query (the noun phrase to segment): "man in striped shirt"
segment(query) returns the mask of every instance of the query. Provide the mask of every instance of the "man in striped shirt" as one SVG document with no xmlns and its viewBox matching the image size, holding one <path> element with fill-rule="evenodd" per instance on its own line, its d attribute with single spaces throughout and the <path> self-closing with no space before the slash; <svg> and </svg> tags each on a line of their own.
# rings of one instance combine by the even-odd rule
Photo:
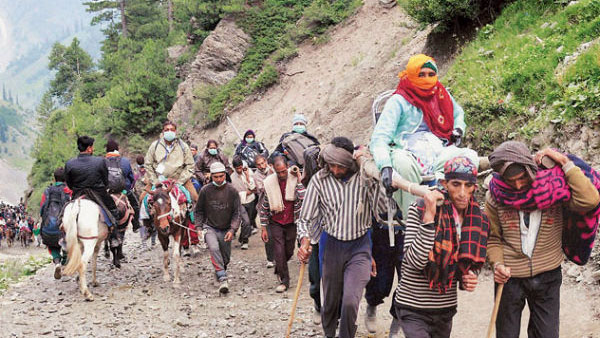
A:
<svg viewBox="0 0 600 338">
<path fill-rule="evenodd" d="M 327 165 L 314 175 L 309 183 L 298 223 L 298 238 L 302 242 L 297 257 L 303 262 L 307 262 L 311 254 L 311 241 L 316 244 L 321 237 L 319 248 L 322 252 L 322 276 L 323 296 L 321 313 L 324 332 L 327 337 L 336 337 L 337 320 L 339 316 L 339 338 L 355 337 L 357 327 L 356 322 L 359 304 L 363 291 L 371 276 L 377 273 L 372 260 L 370 238 L 366 235 L 370 226 L 374 208 L 373 203 L 378 183 L 361 175 L 357 164 L 353 157 L 354 147 L 352 141 L 344 137 L 337 137 L 321 150 L 321 157 Z M 379 198 L 378 212 L 386 212 L 386 203 L 384 198 Z M 313 221 L 321 217 L 321 222 Z"/>
<path fill-rule="evenodd" d="M 439 338 L 450 337 L 453 317 L 456 313 L 457 301 L 457 282 L 461 282 L 461 289 L 473 292 L 477 284 L 477 272 L 485 262 L 488 226 L 487 219 L 472 196 L 476 188 L 477 167 L 467 157 L 457 157 L 446 162 L 444 169 L 444 180 L 440 180 L 444 191 L 430 191 L 423 199 L 419 199 L 408 208 L 401 277 L 395 294 L 394 307 L 406 338 Z"/>
</svg>

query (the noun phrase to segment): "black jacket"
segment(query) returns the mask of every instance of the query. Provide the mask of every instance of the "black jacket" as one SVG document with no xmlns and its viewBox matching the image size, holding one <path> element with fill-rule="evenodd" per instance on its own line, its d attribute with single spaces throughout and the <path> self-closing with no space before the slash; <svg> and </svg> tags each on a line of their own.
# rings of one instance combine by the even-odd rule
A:
<svg viewBox="0 0 600 338">
<path fill-rule="evenodd" d="M 104 158 L 90 155 L 88 154 L 80 154 L 75 158 L 68 160 L 65 166 L 65 176 L 68 187 L 76 194 L 83 189 L 102 190 L 106 190 L 108 182 L 108 169 Z"/>
<path fill-rule="evenodd" d="M 251 168 L 255 168 L 255 157 L 258 155 L 262 155 L 266 159 L 268 159 L 269 153 L 268 151 L 262 142 L 256 141 L 249 144 L 243 141 L 236 147 L 235 154 L 236 156 L 240 156 Z"/>
</svg>

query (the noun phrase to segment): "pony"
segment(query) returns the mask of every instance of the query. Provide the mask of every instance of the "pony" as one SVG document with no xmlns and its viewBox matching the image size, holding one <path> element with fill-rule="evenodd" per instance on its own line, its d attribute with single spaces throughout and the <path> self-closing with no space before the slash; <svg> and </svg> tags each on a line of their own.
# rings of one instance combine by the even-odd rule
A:
<svg viewBox="0 0 600 338">
<path fill-rule="evenodd" d="M 25 248 L 29 246 L 30 236 L 31 238 L 31 233 L 29 229 L 25 227 L 22 227 L 19 232 L 19 234 L 18 239 L 21 245 L 21 247 L 25 247 Z"/>
<path fill-rule="evenodd" d="M 170 281 L 169 266 L 169 256 L 168 249 L 171 235 L 174 241 L 173 254 L 173 259 L 175 263 L 175 267 L 173 285 L 176 289 L 181 285 L 180 273 L 183 273 L 184 269 L 181 263 L 181 241 L 183 233 L 183 228 L 178 224 L 182 224 L 184 220 L 185 210 L 182 210 L 175 199 L 171 194 L 172 185 L 166 188 L 160 183 L 154 191 L 149 192 L 152 198 L 150 209 L 150 213 L 155 230 L 156 229 L 159 240 L 163 250 L 163 279 L 166 283 Z"/>
<path fill-rule="evenodd" d="M 7 227 L 5 231 L 5 233 L 7 241 L 7 245 L 9 248 L 12 247 L 13 244 L 15 240 L 16 234 L 15 229 L 14 229 L 11 227 Z"/>
<path fill-rule="evenodd" d="M 96 278 L 97 257 L 101 244 L 108 236 L 108 227 L 101 217 L 101 213 L 100 208 L 97 204 L 90 200 L 79 198 L 68 203 L 64 209 L 62 226 L 66 234 L 67 252 L 68 262 L 63 271 L 64 275 L 71 275 L 78 271 L 79 277 L 79 287 L 82 294 L 87 301 L 93 301 L 94 297 L 87 287 L 86 273 L 89 260 L 92 257 L 92 286 L 98 286 Z"/>
</svg>

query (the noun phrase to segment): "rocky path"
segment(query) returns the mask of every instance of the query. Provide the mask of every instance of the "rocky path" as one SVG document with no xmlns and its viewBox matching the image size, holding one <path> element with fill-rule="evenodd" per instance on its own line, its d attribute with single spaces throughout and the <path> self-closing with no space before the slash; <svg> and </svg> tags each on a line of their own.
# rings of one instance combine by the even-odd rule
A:
<svg viewBox="0 0 600 338">
<path fill-rule="evenodd" d="M 230 268 L 230 295 L 219 296 L 207 252 L 203 252 L 197 256 L 185 258 L 186 269 L 182 276 L 182 288 L 174 289 L 171 283 L 162 282 L 161 251 L 158 246 L 148 251 L 139 250 L 140 240 L 138 234 L 128 233 L 126 251 L 129 261 L 119 270 L 111 268 L 107 259 L 99 258 L 99 286 L 91 289 L 97 299 L 93 302 L 85 302 L 79 293 L 74 277 L 64 277 L 59 281 L 53 280 L 51 267 L 43 268 L 34 276 L 11 287 L 0 299 L 0 337 L 33 337 L 37 336 L 76 337 L 284 337 L 293 295 L 293 288 L 283 295 L 275 293 L 276 280 L 272 269 L 266 269 L 263 248 L 257 235 L 251 238 L 250 250 L 244 252 L 234 246 Z M 599 289 L 575 283 L 566 276 L 562 291 L 561 337 L 600 337 L 600 320 L 598 316 L 600 304 Z M 459 311 L 454 321 L 454 337 L 484 337 L 492 305 L 492 283 L 489 273 L 481 275 L 481 286 L 472 294 L 461 293 Z M 293 337 L 321 337 L 321 329 L 311 323 L 311 301 L 308 295 L 308 280 L 306 275 L 294 326 Z M 379 308 L 379 333 L 373 337 L 384 337 L 391 318 L 388 312 L 390 299 Z M 364 303 L 360 312 L 358 337 L 368 337 L 364 325 Z M 289 264 L 295 281 L 298 271 L 298 263 L 295 259 Z"/>
</svg>

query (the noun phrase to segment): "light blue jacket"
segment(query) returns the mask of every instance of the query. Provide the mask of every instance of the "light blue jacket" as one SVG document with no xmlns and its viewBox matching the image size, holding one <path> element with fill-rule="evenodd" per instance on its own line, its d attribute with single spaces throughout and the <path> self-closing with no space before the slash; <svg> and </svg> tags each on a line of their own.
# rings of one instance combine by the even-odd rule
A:
<svg viewBox="0 0 600 338">
<path fill-rule="evenodd" d="M 420 109 L 412 105 L 402 96 L 398 94 L 394 94 L 387 100 L 382 113 L 374 129 L 369 147 L 378 168 L 388 167 L 392 167 L 391 151 L 395 149 L 406 149 L 406 137 L 416 131 L 423 121 L 423 114 Z M 454 111 L 454 129 L 459 128 L 465 133 L 466 129 L 466 125 L 464 121 L 464 112 L 461 106 L 457 104 L 453 97 L 450 95 L 453 103 Z M 393 142 L 394 146 L 390 146 Z"/>
</svg>

